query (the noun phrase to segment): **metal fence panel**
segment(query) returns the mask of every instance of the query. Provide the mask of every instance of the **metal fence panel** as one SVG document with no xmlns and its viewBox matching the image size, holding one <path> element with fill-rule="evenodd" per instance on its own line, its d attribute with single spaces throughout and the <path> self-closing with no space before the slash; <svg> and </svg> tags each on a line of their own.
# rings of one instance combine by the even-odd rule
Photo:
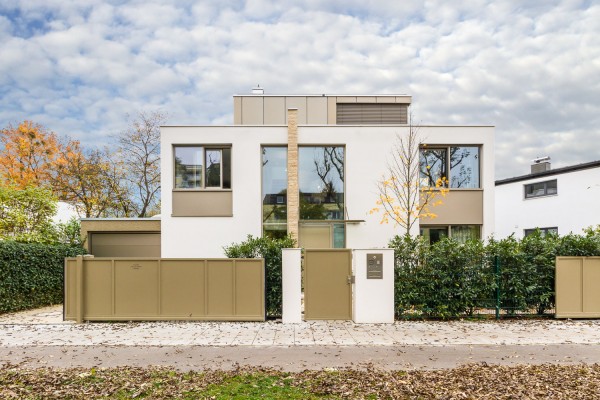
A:
<svg viewBox="0 0 600 400">
<path fill-rule="evenodd" d="M 265 273 L 263 259 L 164 259 L 142 258 L 79 258 L 65 259 L 65 299 L 64 316 L 65 320 L 175 320 L 208 320 L 265 321 L 264 289 Z"/>
<path fill-rule="evenodd" d="M 600 318 L 600 257 L 556 257 L 556 318 Z"/>
</svg>

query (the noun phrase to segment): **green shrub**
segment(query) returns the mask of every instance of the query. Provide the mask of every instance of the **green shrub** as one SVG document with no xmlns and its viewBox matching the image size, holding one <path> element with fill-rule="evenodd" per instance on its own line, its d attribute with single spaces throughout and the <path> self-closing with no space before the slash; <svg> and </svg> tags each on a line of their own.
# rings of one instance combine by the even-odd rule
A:
<svg viewBox="0 0 600 400">
<path fill-rule="evenodd" d="M 56 241 L 55 233 L 52 222 L 52 216 L 56 213 L 57 205 L 57 200 L 49 189 L 35 187 L 19 188 L 0 185 L 0 239 L 24 242 L 51 243 Z"/>
<path fill-rule="evenodd" d="M 230 258 L 265 258 L 265 297 L 266 311 L 268 316 L 281 316 L 282 312 L 282 254 L 281 249 L 295 247 L 295 241 L 290 236 L 278 239 L 253 237 L 252 235 L 248 235 L 246 241 L 228 246 L 224 247 L 225 255 Z"/>
<path fill-rule="evenodd" d="M 19 243 L 12 241 L 0 241 L 0 313 L 14 312 L 63 302 L 64 258 L 85 254 L 85 250 L 81 247 L 62 245 L 53 245 L 34 243 Z"/>
<path fill-rule="evenodd" d="M 486 245 L 480 240 L 459 243 L 447 238 L 439 241 L 430 246 L 425 244 L 421 238 L 401 237 L 397 236 L 392 239 L 389 246 L 395 250 L 395 306 L 397 316 L 455 317 L 475 314 L 478 309 L 495 309 L 497 302 L 497 288 L 500 302 L 499 306 L 506 314 L 525 313 L 543 314 L 554 307 L 555 256 L 600 256 L 600 227 L 584 229 L 584 235 L 569 234 L 561 237 L 553 234 L 543 235 L 539 230 L 519 241 L 512 236 L 499 240 L 491 238 Z M 498 262 L 499 273 L 494 272 Z"/>
<path fill-rule="evenodd" d="M 390 247 L 395 248 L 395 303 L 397 315 L 448 317 L 466 314 L 472 315 L 481 302 L 490 298 L 495 286 L 490 264 L 486 262 L 484 248 L 481 241 L 470 241 L 462 243 L 446 238 L 429 247 L 420 237 L 396 236 L 390 243 Z"/>
</svg>

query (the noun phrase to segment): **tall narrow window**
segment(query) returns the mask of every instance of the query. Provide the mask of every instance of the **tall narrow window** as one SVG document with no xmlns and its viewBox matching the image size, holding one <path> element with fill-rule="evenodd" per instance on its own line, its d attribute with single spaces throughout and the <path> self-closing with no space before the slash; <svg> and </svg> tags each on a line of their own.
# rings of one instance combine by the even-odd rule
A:
<svg viewBox="0 0 600 400">
<path fill-rule="evenodd" d="M 205 155 L 206 153 L 206 187 L 221 187 L 221 149 L 207 149 Z"/>
<path fill-rule="evenodd" d="M 262 147 L 262 194 L 263 204 L 262 206 L 263 236 L 273 238 L 281 238 L 287 235 L 287 147 Z"/>
</svg>

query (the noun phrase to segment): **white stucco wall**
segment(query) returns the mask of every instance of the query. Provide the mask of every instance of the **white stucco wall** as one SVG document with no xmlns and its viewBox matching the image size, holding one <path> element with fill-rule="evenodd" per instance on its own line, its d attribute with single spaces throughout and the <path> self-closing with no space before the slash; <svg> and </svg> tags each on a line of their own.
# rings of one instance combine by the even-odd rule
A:
<svg viewBox="0 0 600 400">
<path fill-rule="evenodd" d="M 598 204 L 600 197 L 600 167 L 553 175 L 495 186 L 496 200 L 496 238 L 503 238 L 513 233 L 517 238 L 523 238 L 525 229 L 551 227 L 557 227 L 560 235 L 567 234 L 571 232 L 580 234 L 583 228 L 600 224 L 600 208 Z M 557 194 L 548 196 L 525 199 L 523 185 L 557 179 Z"/>
<path fill-rule="evenodd" d="M 261 236 L 261 145 L 285 145 L 287 141 L 287 126 L 235 126 L 221 127 L 161 127 L 162 219 L 162 257 L 223 257 L 222 247 L 245 239 L 248 234 Z M 390 126 L 300 126 L 298 132 L 299 145 L 345 145 L 345 197 L 348 219 L 366 220 L 360 223 L 347 225 L 346 248 L 363 248 L 386 247 L 390 239 L 401 230 L 392 224 L 380 225 L 381 214 L 370 215 L 368 211 L 376 205 L 377 195 L 376 181 L 384 174 L 396 136 L 408 134 L 408 127 Z M 233 217 L 208 218 L 204 217 L 172 217 L 173 159 L 173 144 L 232 144 L 232 169 Z M 483 237 L 489 236 L 494 231 L 494 127 L 437 127 L 422 126 L 419 133 L 427 144 L 460 145 L 481 145 L 481 180 L 484 196 L 484 214 Z M 416 224 L 413 233 L 419 233 Z"/>
<path fill-rule="evenodd" d="M 352 310 L 354 323 L 394 323 L 394 249 L 355 249 L 353 252 L 353 274 L 355 278 L 355 283 L 353 286 Z M 369 279 L 367 276 L 367 255 L 380 253 L 382 256 L 382 279 Z"/>
<path fill-rule="evenodd" d="M 261 236 L 262 229 L 261 220 L 262 216 L 261 181 L 261 144 L 287 143 L 287 127 L 262 126 L 258 127 L 236 126 L 226 127 L 161 127 L 161 247 L 162 257 L 224 257 L 222 247 L 235 242 L 243 241 L 248 235 Z M 173 151 L 171 147 L 175 144 L 232 144 L 232 165 L 233 217 L 172 217 L 173 162 Z"/>
</svg>

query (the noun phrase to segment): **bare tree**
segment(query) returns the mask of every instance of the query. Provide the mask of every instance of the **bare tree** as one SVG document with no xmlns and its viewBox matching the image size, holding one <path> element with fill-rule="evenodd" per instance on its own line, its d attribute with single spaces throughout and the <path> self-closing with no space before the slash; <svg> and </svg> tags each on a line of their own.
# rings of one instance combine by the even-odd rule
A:
<svg viewBox="0 0 600 400">
<path fill-rule="evenodd" d="M 160 202 L 160 125 L 166 121 L 166 115 L 159 111 L 146 112 L 140 111 L 127 129 L 117 135 L 117 151 L 115 155 L 116 161 L 122 164 L 125 173 L 125 177 L 132 196 L 122 204 L 122 213 L 128 215 L 135 215 L 139 217 L 146 217 L 157 210 L 157 206 Z"/>
<path fill-rule="evenodd" d="M 427 174 L 433 167 L 420 158 L 420 149 L 426 146 L 421 144 L 419 140 L 419 127 L 412 124 L 412 117 L 411 115 L 408 135 L 404 137 L 397 135 L 391 154 L 391 160 L 388 164 L 387 171 L 377 184 L 379 197 L 376 203 L 377 207 L 373 208 L 369 213 L 382 212 L 382 223 L 388 223 L 392 221 L 405 230 L 405 234 L 409 234 L 414 224 L 422 218 L 433 218 L 438 217 L 430 209 L 443 203 L 441 199 L 448 194 L 447 183 L 447 178 L 443 175 L 431 181 L 431 174 Z M 421 179 L 422 171 L 425 179 Z"/>
</svg>

